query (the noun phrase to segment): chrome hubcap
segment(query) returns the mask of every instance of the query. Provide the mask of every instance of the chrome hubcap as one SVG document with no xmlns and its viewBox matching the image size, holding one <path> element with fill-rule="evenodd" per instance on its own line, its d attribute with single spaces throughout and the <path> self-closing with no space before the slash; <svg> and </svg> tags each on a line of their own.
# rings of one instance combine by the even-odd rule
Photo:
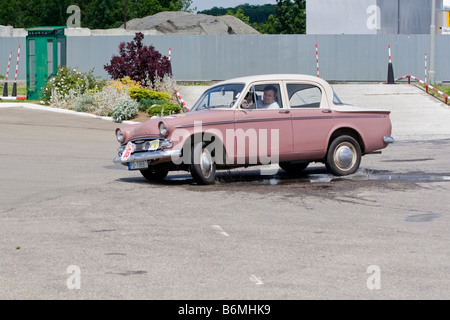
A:
<svg viewBox="0 0 450 320">
<path fill-rule="evenodd" d="M 335 149 L 334 156 L 334 161 L 336 165 L 337 166 L 342 170 L 347 170 L 351 169 L 354 165 L 356 161 L 356 151 L 353 145 L 349 143 L 345 142 L 341 144 Z"/>
<path fill-rule="evenodd" d="M 203 175 L 207 178 L 210 176 L 212 168 L 212 161 L 210 152 L 206 149 L 205 148 L 202 152 L 200 164 Z"/>
</svg>

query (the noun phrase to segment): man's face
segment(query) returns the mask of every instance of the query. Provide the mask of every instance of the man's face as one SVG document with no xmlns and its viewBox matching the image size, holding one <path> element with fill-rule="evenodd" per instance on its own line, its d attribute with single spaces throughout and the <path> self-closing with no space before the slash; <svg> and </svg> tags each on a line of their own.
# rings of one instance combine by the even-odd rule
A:
<svg viewBox="0 0 450 320">
<path fill-rule="evenodd" d="M 274 102 L 275 98 L 275 92 L 272 90 L 265 90 L 263 96 L 263 100 L 264 104 L 270 104 Z"/>
</svg>

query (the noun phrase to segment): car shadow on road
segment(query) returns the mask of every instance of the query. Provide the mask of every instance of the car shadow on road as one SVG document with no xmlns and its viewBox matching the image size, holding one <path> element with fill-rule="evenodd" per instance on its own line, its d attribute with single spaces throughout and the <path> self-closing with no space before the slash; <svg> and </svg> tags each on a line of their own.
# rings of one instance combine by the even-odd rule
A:
<svg viewBox="0 0 450 320">
<path fill-rule="evenodd" d="M 261 170 L 255 170 L 249 169 L 241 170 L 237 169 L 233 170 L 221 170 L 217 172 L 215 184 L 243 184 L 276 185 L 286 183 L 300 183 L 323 182 L 329 182 L 334 178 L 325 168 L 317 167 L 308 168 L 299 174 L 289 174 L 280 169 L 276 173 L 268 175 Z M 116 181 L 130 183 L 148 184 L 169 186 L 176 185 L 196 185 L 196 184 L 189 173 L 172 172 L 163 180 L 148 181 L 143 177 L 128 177 L 120 178 Z"/>
<path fill-rule="evenodd" d="M 242 170 L 224 170 L 218 171 L 214 185 L 201 186 L 196 184 L 189 173 L 172 172 L 162 181 L 148 181 L 143 177 L 138 176 L 119 178 L 118 181 L 130 184 L 154 187 L 180 187 L 189 191 L 208 192 L 224 191 L 229 192 L 251 192 L 259 194 L 280 194 L 284 196 L 311 196 L 333 198 L 363 190 L 375 190 L 406 191 L 421 188 L 428 188 L 422 183 L 433 182 L 450 182 L 450 176 L 445 176 L 441 174 L 413 173 L 397 173 L 385 170 L 360 169 L 352 175 L 340 177 L 332 175 L 323 166 L 313 166 L 308 168 L 298 175 L 291 175 L 280 169 L 272 175 L 263 175 L 260 170 L 246 169 Z"/>
</svg>

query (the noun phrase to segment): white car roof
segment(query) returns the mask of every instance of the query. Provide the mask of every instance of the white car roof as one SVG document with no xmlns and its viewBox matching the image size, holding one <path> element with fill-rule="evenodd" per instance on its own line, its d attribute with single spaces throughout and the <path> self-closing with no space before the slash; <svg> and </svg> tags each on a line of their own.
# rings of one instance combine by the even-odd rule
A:
<svg viewBox="0 0 450 320">
<path fill-rule="evenodd" d="M 235 78 L 222 81 L 216 84 L 217 85 L 240 82 L 247 83 L 257 81 L 280 81 L 282 80 L 287 81 L 291 80 L 296 81 L 309 81 L 319 83 L 325 86 L 330 85 L 326 81 L 316 76 L 307 75 L 303 74 L 265 74 L 261 75 L 255 75 Z"/>
<path fill-rule="evenodd" d="M 250 83 L 257 81 L 305 81 L 310 83 L 314 83 L 320 86 L 324 89 L 324 94 L 327 100 L 327 105 L 323 108 L 330 108 L 333 104 L 333 90 L 330 84 L 326 81 L 316 76 L 307 75 L 303 74 L 264 74 L 262 75 L 255 75 L 235 78 L 220 82 L 212 86 L 213 87 L 222 85 L 230 83 L 244 83 L 247 85 Z"/>
</svg>

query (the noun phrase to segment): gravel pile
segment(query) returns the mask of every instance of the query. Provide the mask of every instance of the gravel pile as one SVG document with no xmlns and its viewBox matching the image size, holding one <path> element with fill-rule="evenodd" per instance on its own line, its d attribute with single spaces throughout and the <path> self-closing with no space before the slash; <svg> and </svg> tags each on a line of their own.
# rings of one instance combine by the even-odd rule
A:
<svg viewBox="0 0 450 320">
<path fill-rule="evenodd" d="M 171 11 L 167 12 L 161 12 L 154 15 L 142 18 L 138 18 L 128 21 L 126 25 L 126 30 L 149 30 L 153 31 L 157 34 L 196 34 L 200 35 L 235 34 L 259 34 L 259 32 L 239 19 L 230 15 L 220 16 L 214 16 L 202 14 L 196 14 L 185 12 L 178 12 Z"/>
</svg>

